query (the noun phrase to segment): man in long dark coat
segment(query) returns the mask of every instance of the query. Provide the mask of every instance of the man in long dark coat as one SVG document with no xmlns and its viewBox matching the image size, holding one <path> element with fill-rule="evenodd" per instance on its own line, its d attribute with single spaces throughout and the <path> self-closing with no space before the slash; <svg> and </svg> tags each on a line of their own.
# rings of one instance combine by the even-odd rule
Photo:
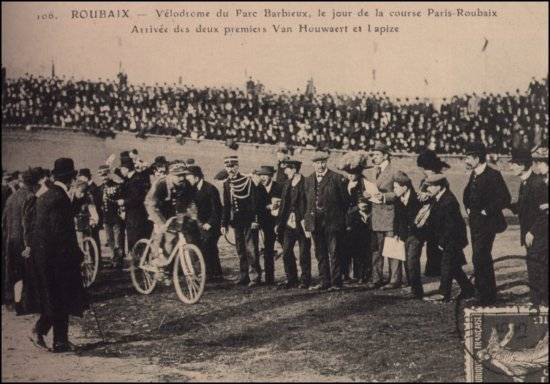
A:
<svg viewBox="0 0 550 384">
<path fill-rule="evenodd" d="M 305 181 L 305 188 L 307 207 L 304 222 L 306 236 L 313 238 L 321 283 L 309 289 L 315 290 L 338 289 L 342 288 L 341 257 L 340 250 L 341 242 L 346 226 L 345 219 L 346 209 L 349 204 L 349 195 L 346 189 L 345 178 L 341 175 L 327 168 L 328 153 L 318 152 L 312 158 L 315 170 Z"/>
<path fill-rule="evenodd" d="M 73 213 L 68 190 L 76 175 L 72 159 L 60 158 L 55 161 L 52 173 L 56 181 L 36 200 L 36 210 L 31 242 L 31 257 L 34 268 L 34 280 L 36 287 L 36 297 L 39 307 L 34 311 L 41 314 L 32 332 L 31 339 L 38 347 L 46 348 L 44 337 L 53 326 L 53 352 L 65 352 L 72 349 L 68 339 L 69 315 L 81 317 L 88 306 L 87 296 L 83 286 L 81 271 L 82 253 L 77 242 Z"/>
<path fill-rule="evenodd" d="M 11 305 L 15 304 L 14 287 L 17 282 L 22 280 L 24 276 L 25 266 L 24 258 L 22 254 L 25 248 L 31 245 L 26 240 L 24 217 L 33 204 L 35 198 L 33 189 L 38 182 L 37 174 L 30 170 L 23 172 L 23 183 L 21 187 L 8 198 L 5 209 L 2 216 L 2 252 L 3 256 L 2 265 L 2 304 L 6 304 Z"/>
<path fill-rule="evenodd" d="M 466 225 L 461 213 L 459 203 L 454 195 L 447 186 L 447 180 L 443 174 L 434 174 L 427 177 L 425 181 L 428 191 L 434 196 L 435 202 L 431 209 L 428 229 L 434 232 L 437 246 L 442 252 L 440 285 L 438 294 L 424 298 L 428 301 L 447 302 L 451 300 L 452 281 L 456 280 L 462 290 L 460 294 L 463 299 L 471 298 L 476 291 L 461 267 L 467 263 L 463 251 L 468 244 Z"/>
<path fill-rule="evenodd" d="M 479 304 L 483 306 L 495 305 L 497 298 L 496 281 L 491 251 L 497 233 L 503 232 L 507 226 L 502 210 L 510 206 L 511 198 L 509 191 L 500 172 L 486 165 L 486 147 L 481 143 L 472 143 L 467 150 L 466 165 L 472 169 L 469 181 L 464 191 L 463 202 L 468 213 L 472 243 L 472 259 L 474 266 L 475 283 Z"/>
<path fill-rule="evenodd" d="M 265 280 L 266 284 L 270 285 L 274 284 L 274 272 L 275 246 L 276 236 L 275 232 L 276 216 L 272 214 L 272 211 L 277 212 L 278 206 L 276 200 L 280 201 L 283 185 L 273 180 L 273 176 L 275 172 L 274 168 L 270 166 L 261 166 L 256 172 L 261 181 L 257 187 L 258 197 L 258 209 L 260 229 L 264 232 L 264 260 Z"/>
<path fill-rule="evenodd" d="M 201 239 L 199 245 L 205 259 L 207 280 L 209 282 L 218 282 L 223 279 L 223 275 L 219 255 L 218 242 L 221 232 L 221 224 L 222 206 L 219 192 L 215 186 L 204 180 L 204 176 L 200 167 L 195 165 L 191 165 L 186 169 L 184 173 L 188 182 L 193 186 L 194 192 L 194 199 L 197 209 L 197 219 L 199 223 L 199 231 L 201 235 Z"/>
<path fill-rule="evenodd" d="M 150 182 L 147 177 L 137 172 L 131 159 L 127 158 L 122 158 L 121 163 L 121 171 L 126 179 L 123 185 L 123 190 L 124 198 L 119 200 L 119 204 L 125 208 L 125 222 L 128 250 L 130 252 L 138 241 L 143 238 L 147 238 L 151 235 L 152 226 L 148 219 L 147 212 L 144 203 L 146 196 L 150 186 Z"/>
</svg>

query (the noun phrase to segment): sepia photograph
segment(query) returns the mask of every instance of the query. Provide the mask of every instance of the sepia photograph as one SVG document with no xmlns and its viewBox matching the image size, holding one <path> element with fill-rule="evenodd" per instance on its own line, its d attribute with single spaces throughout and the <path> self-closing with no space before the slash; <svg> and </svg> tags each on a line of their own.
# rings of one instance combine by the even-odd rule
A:
<svg viewBox="0 0 550 384">
<path fill-rule="evenodd" d="M 2 382 L 548 382 L 548 57 L 548 2 L 299 2 L 30 2 L 6 1 L 1 3 L 2 154 Z"/>
</svg>

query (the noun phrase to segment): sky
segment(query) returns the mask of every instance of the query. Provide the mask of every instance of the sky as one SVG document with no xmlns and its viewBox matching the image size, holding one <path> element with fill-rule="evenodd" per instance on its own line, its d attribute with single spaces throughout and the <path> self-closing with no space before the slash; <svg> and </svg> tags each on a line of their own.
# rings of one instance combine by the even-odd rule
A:
<svg viewBox="0 0 550 384">
<path fill-rule="evenodd" d="M 306 81 L 312 77 L 319 92 L 351 93 L 361 91 L 384 91 L 391 96 L 423 96 L 438 97 L 474 92 L 503 92 L 526 88 L 532 76 L 539 78 L 546 77 L 548 72 L 548 6 L 547 2 L 469 3 L 330 3 L 198 3 L 2 3 L 2 65 L 7 68 L 9 78 L 26 73 L 50 75 L 53 60 L 57 74 L 87 79 L 114 78 L 121 61 L 131 83 L 178 82 L 180 75 L 184 83 L 199 86 L 243 86 L 248 75 L 259 80 L 269 89 L 275 91 L 305 89 Z M 320 7 L 330 15 L 333 9 L 358 11 L 365 8 L 372 15 L 339 21 L 308 19 L 227 18 L 223 19 L 157 18 L 155 9 L 216 11 L 222 8 L 233 13 L 238 9 L 262 11 L 266 9 L 307 10 L 315 14 Z M 216 34 L 131 34 L 132 27 L 164 26 L 171 28 L 177 24 L 194 28 L 199 24 L 217 26 L 265 26 L 270 32 L 265 34 L 242 34 L 227 36 Z M 271 24 L 295 26 L 299 24 L 324 25 L 375 26 L 398 26 L 401 32 L 379 35 L 374 33 L 322 34 L 302 33 L 284 34 L 271 32 Z M 421 10 L 425 16 L 428 8 L 454 11 L 458 8 L 497 11 L 497 17 L 390 17 L 387 13 L 392 10 Z M 71 19 L 71 10 L 130 9 L 131 19 Z M 51 12 L 57 20 L 38 20 L 39 16 Z M 375 8 L 386 10 L 386 17 L 373 17 Z M 486 50 L 481 52 L 486 38 L 488 42 Z M 373 81 L 373 68 L 377 75 Z"/>
</svg>

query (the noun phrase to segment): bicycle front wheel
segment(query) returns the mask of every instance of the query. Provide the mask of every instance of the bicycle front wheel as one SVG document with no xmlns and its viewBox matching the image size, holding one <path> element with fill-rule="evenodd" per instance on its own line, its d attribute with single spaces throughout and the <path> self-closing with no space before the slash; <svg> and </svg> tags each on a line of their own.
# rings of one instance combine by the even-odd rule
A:
<svg viewBox="0 0 550 384">
<path fill-rule="evenodd" d="M 86 288 L 90 287 L 96 279 L 99 267 L 99 255 L 97 245 L 95 241 L 89 237 L 85 237 L 82 242 L 82 250 L 84 254 L 84 260 L 81 267 L 82 268 L 83 284 Z"/>
<path fill-rule="evenodd" d="M 179 299 L 186 304 L 193 304 L 199 301 L 204 291 L 206 279 L 206 271 L 205 264 L 202 253 L 196 245 L 192 244 L 177 245 L 179 246 L 177 259 L 174 264 L 173 276 L 174 286 Z"/>
<path fill-rule="evenodd" d="M 148 294 L 152 292 L 156 285 L 157 281 L 156 277 L 157 269 L 156 267 L 152 265 L 153 255 L 151 247 L 151 241 L 148 239 L 140 239 L 134 246 L 131 253 L 131 258 L 130 271 L 132 283 L 135 289 L 142 294 Z"/>
</svg>

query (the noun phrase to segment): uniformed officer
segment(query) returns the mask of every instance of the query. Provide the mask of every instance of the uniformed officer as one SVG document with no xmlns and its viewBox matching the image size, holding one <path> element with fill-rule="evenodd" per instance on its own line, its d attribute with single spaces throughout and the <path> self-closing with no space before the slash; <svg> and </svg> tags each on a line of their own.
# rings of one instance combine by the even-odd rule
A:
<svg viewBox="0 0 550 384">
<path fill-rule="evenodd" d="M 237 284 L 253 286 L 257 285 L 261 283 L 261 269 L 259 261 L 258 238 L 259 225 L 257 207 L 257 194 L 256 187 L 250 177 L 244 176 L 239 172 L 239 164 L 238 157 L 233 155 L 224 158 L 224 164 L 229 178 L 223 182 L 223 199 L 224 203 L 223 210 L 221 231 L 224 236 L 230 224 L 233 228 L 235 233 L 236 250 L 239 257 L 240 271 L 240 277 Z M 251 266 L 256 275 L 255 279 L 251 281 L 249 275 L 249 265 Z"/>
</svg>

